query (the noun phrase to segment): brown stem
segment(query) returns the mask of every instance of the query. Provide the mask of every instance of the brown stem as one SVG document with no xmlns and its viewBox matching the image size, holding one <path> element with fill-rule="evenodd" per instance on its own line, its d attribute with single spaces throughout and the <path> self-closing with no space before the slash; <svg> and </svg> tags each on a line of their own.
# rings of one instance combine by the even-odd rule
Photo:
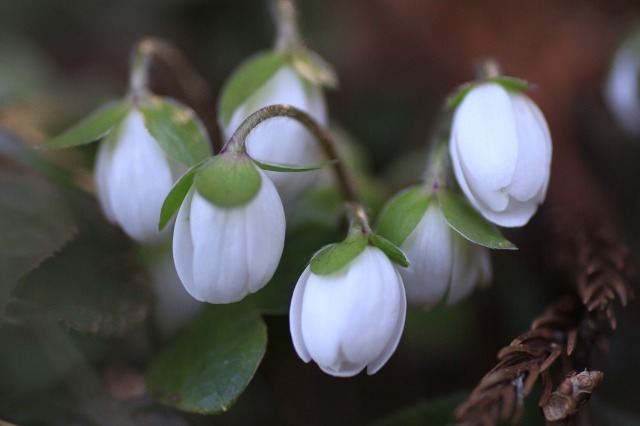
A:
<svg viewBox="0 0 640 426">
<path fill-rule="evenodd" d="M 220 149 L 219 129 L 215 116 L 215 102 L 211 94 L 211 90 L 205 79 L 201 76 L 193 65 L 175 45 L 166 40 L 154 37 L 146 37 L 139 41 L 135 48 L 132 66 L 131 88 L 133 92 L 140 88 L 140 84 L 147 85 L 149 59 L 153 57 L 159 60 L 171 71 L 189 103 L 193 104 L 195 109 L 199 110 L 204 121 L 209 129 L 214 153 Z"/>
<path fill-rule="evenodd" d="M 333 167 L 338 183 L 338 185 L 346 202 L 359 203 L 354 186 L 343 163 L 339 161 L 340 157 L 333 139 L 330 133 L 308 114 L 301 110 L 292 106 L 280 104 L 267 106 L 258 110 L 252 114 L 243 121 L 223 148 L 222 151 L 229 150 L 240 152 L 246 152 L 245 142 L 248 135 L 259 125 L 267 120 L 278 117 L 287 117 L 296 120 L 312 133 L 317 140 L 327 156 L 330 160 L 338 160 L 333 163 Z"/>
</svg>

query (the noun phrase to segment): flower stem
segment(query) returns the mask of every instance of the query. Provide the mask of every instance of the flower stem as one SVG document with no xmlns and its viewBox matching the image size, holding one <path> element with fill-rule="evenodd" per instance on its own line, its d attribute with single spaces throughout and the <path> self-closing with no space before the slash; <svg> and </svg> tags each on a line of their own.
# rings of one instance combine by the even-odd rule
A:
<svg viewBox="0 0 640 426">
<path fill-rule="evenodd" d="M 448 139 L 441 137 L 435 138 L 430 151 L 429 158 L 425 174 L 424 183 L 424 187 L 430 192 L 435 192 L 444 187 L 447 187 L 450 180 L 449 176 L 450 170 L 448 151 L 449 145 Z"/>
<path fill-rule="evenodd" d="M 484 60 L 479 63 L 476 70 L 476 74 L 477 80 L 482 81 L 487 81 L 493 78 L 500 77 L 502 74 L 501 68 L 497 60 L 493 58 L 489 58 Z"/>
<path fill-rule="evenodd" d="M 211 131 L 214 153 L 219 149 L 221 144 L 217 137 L 219 133 L 215 116 L 209 114 L 215 114 L 215 102 L 211 95 L 210 87 L 206 81 L 178 48 L 173 44 L 163 39 L 152 37 L 147 37 L 140 40 L 134 48 L 130 79 L 130 88 L 132 95 L 135 99 L 148 93 L 149 62 L 152 57 L 161 61 L 171 72 L 189 102 L 196 106 L 198 110 L 206 112 L 203 119 Z"/>
<path fill-rule="evenodd" d="M 267 120 L 278 117 L 286 117 L 291 118 L 297 121 L 313 134 L 328 158 L 331 160 L 338 160 L 333 163 L 333 169 L 337 179 L 339 187 L 346 202 L 351 202 L 359 204 L 358 199 L 353 184 L 343 163 L 339 161 L 340 157 L 333 139 L 330 133 L 308 114 L 297 108 L 287 105 L 280 104 L 267 106 L 258 110 L 245 119 L 236 130 L 221 152 L 228 151 L 239 153 L 246 153 L 246 149 L 245 142 L 248 135 L 259 125 Z"/>
<path fill-rule="evenodd" d="M 293 0 L 274 0 L 272 4 L 274 20 L 276 28 L 275 50 L 283 52 L 291 52 L 299 49 L 303 45 L 297 22 L 297 11 Z"/>
</svg>

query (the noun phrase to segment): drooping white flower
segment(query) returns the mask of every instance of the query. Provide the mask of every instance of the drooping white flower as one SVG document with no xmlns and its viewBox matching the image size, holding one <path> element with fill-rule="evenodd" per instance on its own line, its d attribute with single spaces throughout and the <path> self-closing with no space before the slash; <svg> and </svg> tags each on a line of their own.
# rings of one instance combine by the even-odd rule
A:
<svg viewBox="0 0 640 426">
<path fill-rule="evenodd" d="M 388 257 L 379 248 L 367 246 L 358 256 L 341 269 L 328 275 L 316 275 L 307 267 L 298 281 L 294 291 L 290 309 L 290 330 L 294 346 L 302 361 L 309 362 L 312 358 L 324 372 L 339 377 L 353 376 L 366 367 L 368 374 L 374 374 L 386 363 L 396 349 L 404 326 L 406 310 L 405 292 L 400 275 Z"/>
<path fill-rule="evenodd" d="M 146 129 L 142 114 L 138 109 L 132 108 L 120 126 L 111 131 L 101 143 L 98 152 L 95 167 L 95 178 L 99 202 L 106 216 L 111 222 L 116 223 L 133 239 L 143 242 L 156 242 L 162 237 L 158 229 L 161 208 L 166 197 L 178 177 L 187 168 L 167 155 Z"/>
<path fill-rule="evenodd" d="M 399 268 L 405 287 L 408 303 L 419 308 L 428 308 L 438 303 L 447 294 L 447 305 L 455 304 L 469 294 L 476 285 L 485 285 L 491 281 L 492 273 L 489 252 L 486 248 L 475 244 L 465 239 L 447 224 L 441 211 L 437 200 L 433 199 L 416 227 L 400 246 L 411 262 L 409 268 Z"/>
<path fill-rule="evenodd" d="M 228 140 L 244 119 L 257 110 L 266 106 L 276 104 L 287 104 L 302 110 L 310 115 L 322 125 L 326 126 L 328 121 L 324 96 L 321 87 L 305 80 L 290 66 L 284 65 L 267 82 L 235 110 L 228 125 L 223 127 L 225 135 Z M 249 154 L 258 160 L 267 162 L 300 165 L 316 164 L 322 161 L 322 151 L 317 142 L 305 127 L 294 120 L 284 118 L 269 120 L 255 129 L 246 140 Z M 311 184 L 318 177 L 318 172 L 286 173 L 267 171 L 266 173 L 276 186 L 283 200 L 290 200 Z"/>
<path fill-rule="evenodd" d="M 635 31 L 623 44 L 615 55 L 605 86 L 605 99 L 615 118 L 624 131 L 633 136 L 640 136 L 640 83 L 639 79 L 640 71 L 640 31 Z"/>
<path fill-rule="evenodd" d="M 256 168 L 260 174 L 261 182 L 257 194 L 245 204 L 236 206 L 220 206 L 211 202 L 199 193 L 195 186 L 190 189 L 179 210 L 174 229 L 173 250 L 176 269 L 181 280 L 188 292 L 198 300 L 213 303 L 229 303 L 241 300 L 248 294 L 258 291 L 271 279 L 278 265 L 284 247 L 285 225 L 284 209 L 276 189 L 265 173 Z"/>
<path fill-rule="evenodd" d="M 496 83 L 485 83 L 472 88 L 455 111 L 450 140 L 450 153 L 456 178 L 466 196 L 485 218 L 500 226 L 517 227 L 526 224 L 533 215 L 545 197 L 549 179 L 552 147 L 548 127 L 543 115 L 533 101 L 520 92 L 508 91 Z"/>
</svg>

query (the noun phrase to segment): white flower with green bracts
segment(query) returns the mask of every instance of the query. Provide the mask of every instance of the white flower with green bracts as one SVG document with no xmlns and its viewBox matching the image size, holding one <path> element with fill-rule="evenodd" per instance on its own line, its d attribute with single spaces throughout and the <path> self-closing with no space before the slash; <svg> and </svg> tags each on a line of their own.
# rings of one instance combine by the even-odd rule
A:
<svg viewBox="0 0 640 426">
<path fill-rule="evenodd" d="M 137 108 L 132 108 L 122 122 L 110 132 L 99 146 L 95 167 L 95 176 L 98 198 L 105 215 L 110 221 L 119 225 L 131 238 L 143 242 L 156 242 L 162 237 L 158 229 L 158 223 L 163 202 L 177 179 L 187 168 L 181 163 L 167 155 L 145 126 L 143 115 Z"/>
<path fill-rule="evenodd" d="M 276 188 L 266 175 L 245 154 L 237 156 L 220 155 L 210 160 L 193 173 L 193 184 L 186 195 L 179 210 L 174 229 L 173 252 L 177 272 L 185 288 L 195 299 L 211 303 L 230 303 L 238 301 L 262 288 L 272 277 L 278 265 L 284 247 L 285 225 L 284 209 Z"/>
<path fill-rule="evenodd" d="M 386 363 L 396 349 L 404 326 L 406 310 L 406 299 L 402 280 L 393 262 L 407 267 L 408 262 L 401 250 L 387 240 L 371 232 L 363 208 L 356 204 L 349 234 L 343 242 L 328 246 L 316 253 L 296 284 L 290 307 L 290 329 L 294 347 L 303 361 L 308 362 L 313 359 L 325 373 L 342 377 L 352 376 L 367 368 L 367 374 L 374 374 Z"/>
<path fill-rule="evenodd" d="M 544 200 L 549 180 L 552 148 L 550 134 L 544 117 L 534 102 L 521 92 L 507 89 L 497 83 L 491 82 L 477 85 L 468 92 L 455 111 L 450 140 L 450 154 L 455 175 L 460 186 L 469 200 L 485 218 L 498 225 L 508 227 L 519 227 L 527 223 Z"/>
</svg>

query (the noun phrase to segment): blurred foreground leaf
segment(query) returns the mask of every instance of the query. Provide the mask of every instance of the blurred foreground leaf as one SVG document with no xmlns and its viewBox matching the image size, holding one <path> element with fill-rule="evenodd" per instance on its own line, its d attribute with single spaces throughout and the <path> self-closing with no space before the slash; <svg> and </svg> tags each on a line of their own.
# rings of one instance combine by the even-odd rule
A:
<svg viewBox="0 0 640 426">
<path fill-rule="evenodd" d="M 465 400 L 466 394 L 462 393 L 452 395 L 421 402 L 415 405 L 401 410 L 391 415 L 373 423 L 372 426 L 409 426 L 418 425 L 422 426 L 427 425 L 446 425 L 451 423 L 453 416 L 453 412 L 457 405 Z"/>
<path fill-rule="evenodd" d="M 6 318 L 5 308 L 9 302 L 9 294 L 17 285 L 20 278 L 66 244 L 77 231 L 73 218 L 65 204 L 65 200 L 58 190 L 37 174 L 28 170 L 17 167 L 9 167 L 8 162 L 0 156 L 0 194 L 0 325 Z"/>
<path fill-rule="evenodd" d="M 175 340 L 162 351 L 149 368 L 146 378 L 148 392 L 169 406 L 185 411 L 207 414 L 215 414 L 227 411 L 247 386 L 258 367 L 266 350 L 267 336 L 265 324 L 257 312 L 245 309 L 237 304 L 208 306 Z"/>
</svg>

